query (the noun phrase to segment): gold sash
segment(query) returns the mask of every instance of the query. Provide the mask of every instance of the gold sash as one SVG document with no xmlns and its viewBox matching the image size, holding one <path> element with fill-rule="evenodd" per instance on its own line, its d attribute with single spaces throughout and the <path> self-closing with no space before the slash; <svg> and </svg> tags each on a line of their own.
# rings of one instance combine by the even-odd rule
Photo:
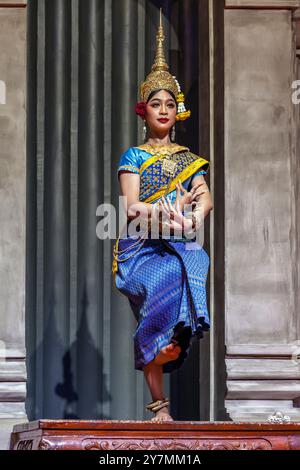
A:
<svg viewBox="0 0 300 470">
<path fill-rule="evenodd" d="M 192 153 L 187 147 L 181 147 L 181 149 L 169 155 L 155 154 L 142 164 L 140 168 L 140 200 L 143 202 L 150 203 L 154 202 L 160 198 L 176 189 L 176 185 L 179 181 L 183 182 L 202 168 L 207 171 L 209 165 L 209 161 Z"/>
</svg>

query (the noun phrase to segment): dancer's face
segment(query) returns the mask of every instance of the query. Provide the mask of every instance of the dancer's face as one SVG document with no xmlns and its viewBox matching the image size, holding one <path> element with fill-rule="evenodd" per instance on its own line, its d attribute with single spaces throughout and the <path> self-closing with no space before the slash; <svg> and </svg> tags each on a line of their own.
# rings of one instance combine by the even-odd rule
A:
<svg viewBox="0 0 300 470">
<path fill-rule="evenodd" d="M 146 103 L 146 120 L 152 134 L 155 135 L 160 135 L 168 134 L 176 121 L 177 108 L 175 100 L 169 92 L 165 90 L 160 90 L 152 96 L 150 100 Z"/>
</svg>

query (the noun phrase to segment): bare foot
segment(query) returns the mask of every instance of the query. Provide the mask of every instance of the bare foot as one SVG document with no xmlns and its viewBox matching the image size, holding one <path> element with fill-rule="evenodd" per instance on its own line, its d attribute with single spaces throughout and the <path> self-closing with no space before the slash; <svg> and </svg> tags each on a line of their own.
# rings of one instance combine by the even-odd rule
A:
<svg viewBox="0 0 300 470">
<path fill-rule="evenodd" d="M 162 365 L 170 361 L 175 360 L 177 359 L 181 351 L 181 347 L 173 343 L 171 343 L 165 347 L 160 350 L 160 351 L 154 359 L 154 363 L 158 365 Z"/>
<path fill-rule="evenodd" d="M 172 417 L 170 416 L 167 405 L 156 412 L 154 417 L 150 420 L 153 422 L 161 422 L 170 421 L 174 421 Z"/>
</svg>

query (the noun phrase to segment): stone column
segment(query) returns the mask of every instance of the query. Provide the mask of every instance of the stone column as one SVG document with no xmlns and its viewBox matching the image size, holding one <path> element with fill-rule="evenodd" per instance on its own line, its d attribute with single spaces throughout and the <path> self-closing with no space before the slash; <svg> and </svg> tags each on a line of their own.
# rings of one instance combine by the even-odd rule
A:
<svg viewBox="0 0 300 470">
<path fill-rule="evenodd" d="M 26 2 L 20 0 L 16 2 L 6 0 L 0 2 L 0 156 L 0 267 L 0 422 L 0 449 L 8 448 L 10 434 L 14 424 L 27 421 L 25 409 L 26 386 L 25 345 L 25 221 L 26 175 L 25 129 L 26 117 L 25 107 L 26 87 Z"/>
<path fill-rule="evenodd" d="M 295 421 L 300 420 L 300 408 L 296 408 L 300 390 L 300 368 L 296 356 L 299 351 L 299 244 L 299 198 L 297 186 L 300 175 L 299 162 L 296 157 L 297 134 L 296 129 L 296 109 L 292 102 L 292 83 L 296 76 L 296 44 L 294 30 L 293 11 L 300 6 L 300 0 L 226 0 L 225 23 L 225 234 L 226 257 L 225 290 L 227 391 L 226 408 L 233 420 L 252 421 L 263 421 L 276 411 L 281 411 Z"/>
</svg>

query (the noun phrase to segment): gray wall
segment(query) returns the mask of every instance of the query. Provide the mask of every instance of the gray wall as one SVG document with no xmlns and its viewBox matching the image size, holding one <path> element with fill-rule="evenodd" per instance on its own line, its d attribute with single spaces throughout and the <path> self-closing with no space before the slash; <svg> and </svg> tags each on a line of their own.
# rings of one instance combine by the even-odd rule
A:
<svg viewBox="0 0 300 470">
<path fill-rule="evenodd" d="M 0 449 L 8 448 L 9 436 L 13 424 L 26 421 L 25 405 L 26 389 L 25 344 L 25 216 L 26 182 L 25 126 L 26 118 L 25 108 L 26 86 L 26 9 L 21 7 L 15 8 L 4 8 L 3 4 L 13 3 L 0 1 L 0 80 L 5 84 L 6 92 L 6 99 L 1 99 L 0 110 L 0 226 L 0 379 Z"/>
<path fill-rule="evenodd" d="M 296 47 L 291 7 L 300 2 L 274 2 L 269 1 L 269 10 L 230 9 L 225 11 L 225 205 L 226 217 L 225 240 L 226 260 L 225 283 L 226 305 L 226 340 L 228 381 L 227 408 L 234 419 L 264 420 L 272 411 L 281 410 L 297 421 L 300 416 L 300 410 L 293 407 L 293 400 L 300 396 L 300 365 L 293 363 L 291 356 L 299 340 L 299 281 L 298 277 L 299 255 L 299 194 L 297 188 L 299 177 L 299 157 L 297 153 L 296 116 L 299 111 L 292 103 L 292 82 L 297 78 L 296 67 Z M 249 6 L 250 2 L 244 1 L 242 6 Z M 256 2 L 257 7 L 263 4 L 267 2 Z M 277 10 L 279 3 L 283 9 Z"/>
</svg>

